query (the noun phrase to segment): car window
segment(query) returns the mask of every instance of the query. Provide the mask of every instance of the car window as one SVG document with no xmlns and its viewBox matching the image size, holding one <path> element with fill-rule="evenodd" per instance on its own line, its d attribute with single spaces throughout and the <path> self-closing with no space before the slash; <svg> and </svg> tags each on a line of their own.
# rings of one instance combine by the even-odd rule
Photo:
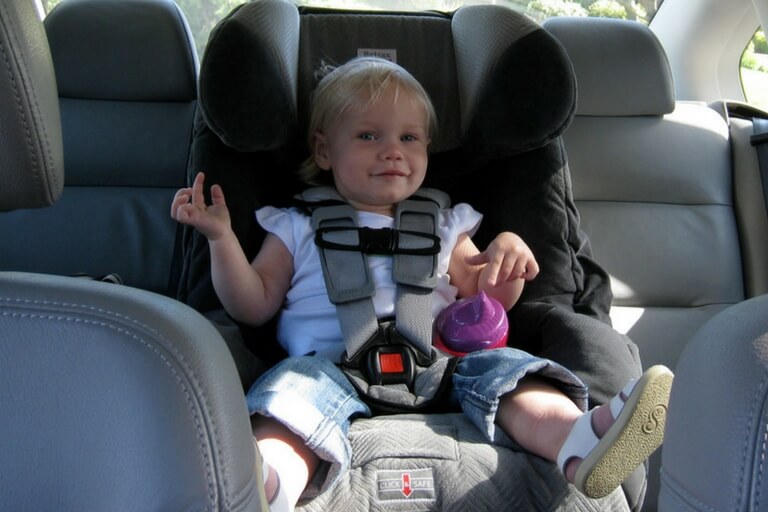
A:
<svg viewBox="0 0 768 512">
<path fill-rule="evenodd" d="M 746 100 L 750 103 L 764 110 L 768 110 L 768 45 L 764 31 L 760 27 L 755 33 L 742 54 L 740 69 L 742 86 Z"/>
<path fill-rule="evenodd" d="M 349 9 L 391 10 L 397 11 L 432 10 L 447 12 L 453 11 L 465 3 L 493 3 L 506 5 L 520 12 L 524 12 L 539 23 L 550 16 L 596 16 L 638 20 L 647 24 L 663 0 L 464 0 L 295 0 L 300 5 Z M 217 22 L 236 6 L 242 4 L 244 0 L 176 0 L 186 17 L 193 35 L 199 55 L 202 56 L 210 32 Z M 36 0 L 42 11 L 46 13 L 62 0 Z"/>
</svg>

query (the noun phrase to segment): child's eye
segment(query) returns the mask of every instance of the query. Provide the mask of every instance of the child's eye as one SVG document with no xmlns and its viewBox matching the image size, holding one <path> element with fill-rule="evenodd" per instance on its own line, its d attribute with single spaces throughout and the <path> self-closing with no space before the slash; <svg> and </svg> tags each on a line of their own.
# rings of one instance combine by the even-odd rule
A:
<svg viewBox="0 0 768 512">
<path fill-rule="evenodd" d="M 358 137 L 362 140 L 366 141 L 370 141 L 375 140 L 375 136 L 373 133 L 369 132 L 364 132 L 358 135 Z"/>
<path fill-rule="evenodd" d="M 417 137 L 413 135 L 409 134 L 401 136 L 401 140 L 404 142 L 412 142 L 417 140 Z"/>
</svg>

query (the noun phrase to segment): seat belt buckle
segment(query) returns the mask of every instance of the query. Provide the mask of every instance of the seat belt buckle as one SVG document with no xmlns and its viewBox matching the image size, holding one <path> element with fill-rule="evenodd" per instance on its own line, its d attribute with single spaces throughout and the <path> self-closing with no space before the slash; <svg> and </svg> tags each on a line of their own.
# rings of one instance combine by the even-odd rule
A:
<svg viewBox="0 0 768 512">
<path fill-rule="evenodd" d="M 411 349 L 403 345 L 380 345 L 370 349 L 367 354 L 365 367 L 369 385 L 405 384 L 411 390 L 415 377 L 415 358 Z"/>
</svg>

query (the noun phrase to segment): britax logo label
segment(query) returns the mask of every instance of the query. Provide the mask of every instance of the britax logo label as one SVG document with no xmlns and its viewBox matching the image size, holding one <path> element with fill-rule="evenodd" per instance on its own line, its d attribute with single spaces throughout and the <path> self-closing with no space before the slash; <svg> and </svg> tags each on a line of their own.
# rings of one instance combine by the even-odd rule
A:
<svg viewBox="0 0 768 512">
<path fill-rule="evenodd" d="M 397 49 L 386 49 L 364 48 L 358 48 L 357 53 L 357 57 L 376 57 L 391 61 L 391 62 L 396 63 L 397 61 Z"/>
<path fill-rule="evenodd" d="M 390 502 L 393 501 L 435 501 L 435 495 L 434 478 L 432 468 L 424 469 L 402 470 L 379 470 L 376 475 L 378 500 Z"/>
</svg>

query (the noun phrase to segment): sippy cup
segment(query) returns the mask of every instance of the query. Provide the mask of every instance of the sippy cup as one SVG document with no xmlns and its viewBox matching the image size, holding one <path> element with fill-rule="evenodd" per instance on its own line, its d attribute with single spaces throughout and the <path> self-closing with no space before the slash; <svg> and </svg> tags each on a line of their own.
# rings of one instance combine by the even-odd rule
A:
<svg viewBox="0 0 768 512">
<path fill-rule="evenodd" d="M 506 346 L 508 331 L 508 321 L 506 312 L 500 302 L 480 291 L 476 296 L 460 299 L 446 307 L 440 314 L 435 323 L 435 332 L 433 342 L 438 349 L 451 355 L 460 356 L 477 350 L 497 348 Z"/>
</svg>

